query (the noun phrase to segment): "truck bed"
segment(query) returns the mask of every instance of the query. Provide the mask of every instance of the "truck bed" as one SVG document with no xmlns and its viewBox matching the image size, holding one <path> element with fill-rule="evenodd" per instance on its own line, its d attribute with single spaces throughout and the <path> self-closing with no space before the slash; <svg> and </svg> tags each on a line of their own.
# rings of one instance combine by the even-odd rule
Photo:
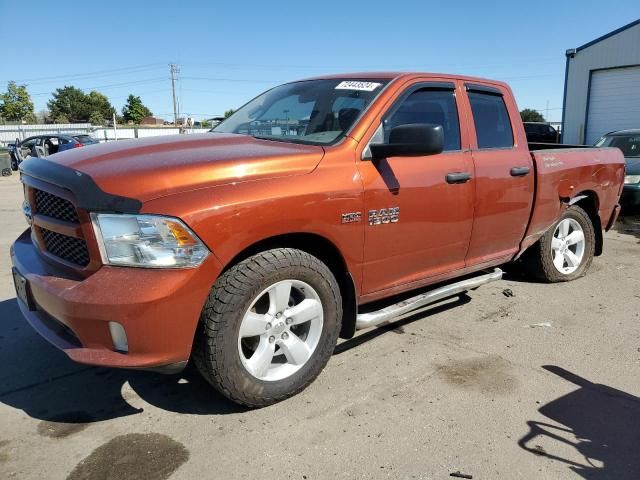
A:
<svg viewBox="0 0 640 480">
<path fill-rule="evenodd" d="M 624 178 L 624 158 L 617 148 L 600 148 L 564 145 L 555 145 L 555 148 L 546 148 L 547 144 L 533 144 L 545 146 L 540 149 L 531 151 L 535 173 L 535 199 L 530 223 L 521 247 L 527 248 L 540 238 L 558 218 L 564 205 L 581 198 L 589 197 L 594 200 L 602 228 L 606 227 L 617 204 Z"/>
</svg>

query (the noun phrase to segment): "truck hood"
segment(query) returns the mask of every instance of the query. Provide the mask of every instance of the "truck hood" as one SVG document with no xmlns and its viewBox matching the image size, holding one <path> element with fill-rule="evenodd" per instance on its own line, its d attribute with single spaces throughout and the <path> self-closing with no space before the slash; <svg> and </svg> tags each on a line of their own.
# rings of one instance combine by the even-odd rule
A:
<svg viewBox="0 0 640 480">
<path fill-rule="evenodd" d="M 133 140 L 118 141 L 75 149 L 50 156 L 49 160 L 90 176 L 102 190 L 111 194 L 137 199 L 142 202 L 183 191 L 212 186 L 269 178 L 299 175 L 311 172 L 323 158 L 324 150 L 320 147 L 257 139 L 249 136 L 232 134 L 204 133 L 206 134 L 175 135 Z"/>
</svg>

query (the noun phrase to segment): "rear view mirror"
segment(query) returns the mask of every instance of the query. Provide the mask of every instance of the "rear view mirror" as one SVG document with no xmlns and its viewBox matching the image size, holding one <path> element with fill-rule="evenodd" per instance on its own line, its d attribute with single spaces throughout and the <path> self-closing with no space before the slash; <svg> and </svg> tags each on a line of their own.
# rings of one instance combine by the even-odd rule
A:
<svg viewBox="0 0 640 480">
<path fill-rule="evenodd" d="M 391 130 L 388 143 L 371 144 L 370 149 L 373 159 L 401 156 L 420 156 L 437 154 L 442 152 L 444 147 L 444 135 L 442 126 L 433 124 L 403 124 L 395 127 Z"/>
</svg>

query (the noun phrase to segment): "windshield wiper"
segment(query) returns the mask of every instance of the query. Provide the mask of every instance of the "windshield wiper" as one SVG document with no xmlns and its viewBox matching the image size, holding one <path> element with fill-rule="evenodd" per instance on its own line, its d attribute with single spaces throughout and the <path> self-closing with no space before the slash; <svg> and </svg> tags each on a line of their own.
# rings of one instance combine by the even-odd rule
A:
<svg viewBox="0 0 640 480">
<path fill-rule="evenodd" d="M 297 140 L 292 138 L 285 137 L 281 137 L 263 136 L 251 135 L 253 138 L 270 141 L 289 143 L 300 144 L 311 144 L 310 142 L 306 142 L 301 140 Z"/>
</svg>

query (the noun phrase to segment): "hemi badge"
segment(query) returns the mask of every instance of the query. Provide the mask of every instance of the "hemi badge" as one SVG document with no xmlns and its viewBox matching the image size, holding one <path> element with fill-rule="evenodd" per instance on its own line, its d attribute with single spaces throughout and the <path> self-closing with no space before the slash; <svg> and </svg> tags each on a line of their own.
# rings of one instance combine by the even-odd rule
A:
<svg viewBox="0 0 640 480">
<path fill-rule="evenodd" d="M 362 216 L 361 212 L 353 212 L 349 213 L 345 213 L 341 215 L 341 223 L 343 224 L 360 222 Z"/>
</svg>

